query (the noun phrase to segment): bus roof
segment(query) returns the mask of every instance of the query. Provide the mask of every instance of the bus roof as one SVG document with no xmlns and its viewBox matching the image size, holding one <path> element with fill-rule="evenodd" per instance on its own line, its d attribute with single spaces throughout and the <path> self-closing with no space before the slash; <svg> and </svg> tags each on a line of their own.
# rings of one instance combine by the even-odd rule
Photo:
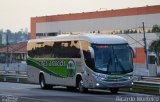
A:
<svg viewBox="0 0 160 102">
<path fill-rule="evenodd" d="M 116 35 L 112 35 L 98 34 L 62 34 L 64 35 L 59 35 L 57 36 L 44 38 L 38 39 L 29 40 L 28 42 L 37 42 L 52 41 L 68 41 L 79 40 L 83 40 L 87 41 L 91 43 L 102 44 L 121 44 L 128 43 L 127 40 L 121 37 Z"/>
</svg>

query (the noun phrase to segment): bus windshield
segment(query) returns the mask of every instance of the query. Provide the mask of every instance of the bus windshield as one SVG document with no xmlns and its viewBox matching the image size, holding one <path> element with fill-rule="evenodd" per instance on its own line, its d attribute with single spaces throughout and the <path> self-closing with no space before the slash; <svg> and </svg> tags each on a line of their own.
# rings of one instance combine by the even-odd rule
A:
<svg viewBox="0 0 160 102">
<path fill-rule="evenodd" d="M 128 44 L 109 45 L 101 44 L 93 44 L 91 45 L 94 50 L 94 56 L 95 66 L 95 70 L 97 70 L 97 71 L 111 74 L 122 73 L 126 73 L 131 72 L 133 71 L 132 56 L 130 49 Z"/>
</svg>

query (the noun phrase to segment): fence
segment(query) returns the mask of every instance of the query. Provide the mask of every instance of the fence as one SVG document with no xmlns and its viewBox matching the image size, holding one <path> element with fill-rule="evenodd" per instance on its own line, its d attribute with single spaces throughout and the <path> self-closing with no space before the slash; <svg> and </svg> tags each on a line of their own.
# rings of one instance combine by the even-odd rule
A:
<svg viewBox="0 0 160 102">
<path fill-rule="evenodd" d="M 7 81 L 7 79 L 14 79 L 17 81 L 15 82 L 20 82 L 20 79 L 27 79 L 27 67 L 26 63 L 12 63 L 11 65 L 10 63 L 8 67 L 6 64 L 0 64 L 0 74 L 1 78 L 3 81 Z"/>
<path fill-rule="evenodd" d="M 3 75 L 11 74 L 10 75 L 16 74 L 15 75 L 17 74 L 22 75 L 20 74 L 27 75 L 27 64 L 25 63 L 11 63 L 11 65 L 10 63 L 8 67 L 7 64 L 0 64 L 0 73 L 1 77 Z M 153 64 L 149 64 L 149 69 L 146 69 L 146 65 L 144 64 L 134 64 L 134 75 L 139 76 L 156 76 L 157 73 L 160 73 L 160 65 L 158 68 L 157 66 Z"/>
<path fill-rule="evenodd" d="M 143 86 L 150 87 L 154 87 L 159 89 L 159 95 L 160 93 L 160 78 L 156 77 L 140 77 L 139 80 L 134 81 L 134 85 Z"/>
</svg>

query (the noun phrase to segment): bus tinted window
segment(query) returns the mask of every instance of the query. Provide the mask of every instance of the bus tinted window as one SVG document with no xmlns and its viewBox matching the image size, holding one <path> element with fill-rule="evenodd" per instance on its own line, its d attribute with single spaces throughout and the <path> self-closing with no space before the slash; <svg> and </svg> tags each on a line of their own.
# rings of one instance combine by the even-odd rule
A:
<svg viewBox="0 0 160 102">
<path fill-rule="evenodd" d="M 90 43 L 86 42 L 87 41 L 82 41 L 81 44 L 82 44 L 82 48 L 85 61 L 86 64 L 89 68 L 94 69 L 95 67 L 94 63 L 94 59 L 92 57 L 91 59 L 91 54 L 89 49 Z"/>
<path fill-rule="evenodd" d="M 33 43 L 29 43 L 29 45 L 27 49 L 28 49 L 28 56 L 34 58 L 80 58 L 81 56 L 80 57 L 80 52 L 79 41 L 65 41 L 61 42 L 43 42 Z"/>
<path fill-rule="evenodd" d="M 57 58 L 80 58 L 80 51 L 79 42 L 77 41 L 65 41 L 61 42 L 55 42 L 53 46 L 53 50 L 52 57 Z"/>
<path fill-rule="evenodd" d="M 47 58 L 51 57 L 52 49 L 53 42 L 44 42 L 46 43 L 42 42 L 37 42 L 39 43 L 30 43 L 28 49 L 28 55 L 29 57 L 42 58 L 46 57 Z"/>
</svg>

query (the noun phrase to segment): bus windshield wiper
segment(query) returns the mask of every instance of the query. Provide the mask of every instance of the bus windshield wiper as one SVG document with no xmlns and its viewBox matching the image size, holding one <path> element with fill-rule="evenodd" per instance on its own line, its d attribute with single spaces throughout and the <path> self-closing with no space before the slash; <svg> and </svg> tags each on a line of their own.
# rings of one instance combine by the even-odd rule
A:
<svg viewBox="0 0 160 102">
<path fill-rule="evenodd" d="M 115 57 L 117 65 L 118 68 L 118 64 L 124 73 L 126 72 L 126 71 L 122 64 L 119 60 L 116 54 Z M 117 62 L 118 62 L 118 63 L 117 64 Z"/>
</svg>

